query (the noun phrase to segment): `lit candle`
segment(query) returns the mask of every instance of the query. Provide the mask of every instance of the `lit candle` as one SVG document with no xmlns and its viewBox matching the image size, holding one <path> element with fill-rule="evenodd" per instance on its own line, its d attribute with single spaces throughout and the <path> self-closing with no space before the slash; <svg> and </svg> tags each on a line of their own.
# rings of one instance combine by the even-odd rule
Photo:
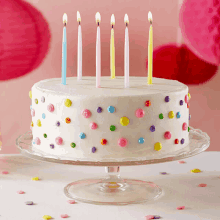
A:
<svg viewBox="0 0 220 220">
<path fill-rule="evenodd" d="M 65 85 L 66 85 L 66 73 L 67 57 L 67 46 L 66 31 L 67 18 L 67 14 L 65 12 L 63 15 L 63 23 L 64 25 L 63 30 L 63 34 L 62 49 L 62 84 Z"/>
<path fill-rule="evenodd" d="M 100 88 L 100 84 L 101 70 L 101 48 L 100 31 L 100 27 L 99 27 L 101 19 L 101 16 L 99 12 L 97 12 L 95 18 L 96 16 L 96 23 L 98 24 L 97 29 L 96 47 L 96 88 Z"/>
<path fill-rule="evenodd" d="M 152 14 L 149 10 L 148 17 L 148 19 L 150 23 L 149 35 L 148 48 L 148 84 L 152 84 L 152 66 L 153 50 L 153 35 L 152 20 Z"/>
<path fill-rule="evenodd" d="M 126 25 L 125 32 L 125 39 L 124 56 L 124 87 L 127 88 L 129 87 L 129 43 L 128 26 L 129 23 L 128 16 L 129 15 L 125 14 L 124 21 Z"/>
<path fill-rule="evenodd" d="M 114 38 L 114 32 L 113 25 L 115 25 L 115 19 L 114 14 L 112 14 L 111 19 L 111 27 L 112 25 L 111 33 L 110 48 L 110 63 L 111 75 L 111 79 L 114 79 L 115 77 L 115 53 Z"/>
<path fill-rule="evenodd" d="M 76 79 L 81 80 L 82 78 L 82 39 L 81 24 L 81 19 L 79 11 L 77 11 L 77 22 L 79 22 L 78 31 L 78 45 L 77 64 L 78 64 L 77 68 L 78 66 L 77 71 L 77 76 L 78 78 Z"/>
</svg>

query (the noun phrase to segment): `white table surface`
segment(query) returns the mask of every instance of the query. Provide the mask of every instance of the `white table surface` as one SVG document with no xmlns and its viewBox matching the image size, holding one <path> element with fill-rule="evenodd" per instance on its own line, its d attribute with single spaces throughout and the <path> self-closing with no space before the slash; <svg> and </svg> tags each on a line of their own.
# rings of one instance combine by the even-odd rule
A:
<svg viewBox="0 0 220 220">
<path fill-rule="evenodd" d="M 105 175 L 105 171 L 104 167 L 75 166 L 43 162 L 30 159 L 18 154 L 14 154 L 0 155 L 0 220 L 36 220 L 43 219 L 43 215 L 49 215 L 54 219 L 62 219 L 60 214 L 69 214 L 69 219 L 78 220 L 145 220 L 145 215 L 160 215 L 162 220 L 215 220 L 220 219 L 220 152 L 204 152 L 199 155 L 184 160 L 186 164 L 179 164 L 177 161 L 158 164 L 121 167 L 121 177 L 125 177 L 151 181 L 163 188 L 163 194 L 161 198 L 153 202 L 140 204 L 135 204 L 123 206 L 99 205 L 95 205 L 78 202 L 74 205 L 67 202 L 68 198 L 64 195 L 63 188 L 69 183 L 80 179 Z M 200 173 L 191 173 L 190 170 L 197 168 L 203 171 Z M 31 178 L 37 176 L 42 180 L 32 182 Z M 26 205 L 25 201 L 33 201 L 35 205 Z M 185 206 L 185 210 L 177 210 L 176 206 Z M 206 183 L 208 187 L 197 187 L 201 183 Z M 26 194 L 17 194 L 18 190 L 23 190 Z M 2 171 L 8 171 L 10 174 L 2 174 Z M 167 172 L 167 175 L 161 175 L 160 172 Z"/>
</svg>

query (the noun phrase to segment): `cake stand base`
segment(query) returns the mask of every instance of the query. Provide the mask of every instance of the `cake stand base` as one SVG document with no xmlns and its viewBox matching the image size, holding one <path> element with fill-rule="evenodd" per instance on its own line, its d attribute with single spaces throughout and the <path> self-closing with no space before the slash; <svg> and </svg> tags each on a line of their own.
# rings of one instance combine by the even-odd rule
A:
<svg viewBox="0 0 220 220">
<path fill-rule="evenodd" d="M 119 173 L 120 167 L 106 167 L 106 171 L 108 174 L 105 178 L 89 179 L 85 179 L 73 182 L 69 184 L 64 188 L 64 192 L 67 197 L 79 201 L 87 203 L 102 205 L 124 205 L 138 203 L 142 203 L 147 201 L 151 201 L 159 198 L 162 193 L 162 189 L 155 184 L 154 183 L 140 180 L 128 179 L 122 179 Z"/>
</svg>

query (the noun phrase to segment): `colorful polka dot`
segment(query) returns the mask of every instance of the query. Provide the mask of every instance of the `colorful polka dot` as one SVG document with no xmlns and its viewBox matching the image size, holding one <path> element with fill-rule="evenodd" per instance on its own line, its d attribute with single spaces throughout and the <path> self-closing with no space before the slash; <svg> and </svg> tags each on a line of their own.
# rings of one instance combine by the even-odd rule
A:
<svg viewBox="0 0 220 220">
<path fill-rule="evenodd" d="M 171 111 L 168 113 L 168 117 L 172 119 L 173 117 L 174 119 L 174 115 L 175 116 L 173 111 Z"/>
<path fill-rule="evenodd" d="M 184 122 L 182 126 L 183 131 L 184 130 L 187 130 L 187 123 Z"/>
<path fill-rule="evenodd" d="M 58 128 L 60 126 L 60 122 L 58 121 L 57 120 L 55 124 Z"/>
<path fill-rule="evenodd" d="M 66 99 L 64 104 L 65 104 L 66 107 L 70 107 L 72 105 L 72 101 L 70 99 Z"/>
<path fill-rule="evenodd" d="M 187 108 L 191 107 L 190 106 L 190 103 L 187 103 Z"/>
<path fill-rule="evenodd" d="M 169 102 L 170 100 L 169 96 L 166 96 L 165 98 L 165 102 Z"/>
<path fill-rule="evenodd" d="M 166 139 L 170 139 L 171 137 L 171 132 L 167 131 L 164 133 L 164 138 Z"/>
<path fill-rule="evenodd" d="M 202 171 L 199 169 L 192 169 L 191 172 L 194 173 L 200 173 Z"/>
<path fill-rule="evenodd" d="M 95 153 L 96 151 L 96 147 L 92 147 L 92 150 L 91 148 L 92 153 Z"/>
<path fill-rule="evenodd" d="M 145 113 L 142 109 L 137 109 L 135 113 L 136 117 L 140 118 L 144 117 Z"/>
<path fill-rule="evenodd" d="M 42 144 L 41 143 L 40 138 L 38 137 L 35 138 L 35 143 L 38 145 Z"/>
<path fill-rule="evenodd" d="M 189 121 L 191 118 L 191 114 L 189 114 Z"/>
<path fill-rule="evenodd" d="M 110 127 L 110 131 L 115 131 L 116 127 L 117 126 L 111 125 Z"/>
<path fill-rule="evenodd" d="M 102 108 L 100 107 L 98 107 L 97 110 L 98 113 L 101 113 L 102 112 Z"/>
<path fill-rule="evenodd" d="M 162 144 L 160 142 L 156 142 L 158 143 L 155 143 L 154 148 L 154 150 L 159 151 L 162 149 Z"/>
<path fill-rule="evenodd" d="M 32 105 L 30 105 L 30 109 L 32 109 Z"/>
<path fill-rule="evenodd" d="M 127 126 L 129 123 L 129 119 L 128 118 L 124 116 L 125 117 L 121 117 L 120 120 L 120 122 L 122 126 Z"/>
<path fill-rule="evenodd" d="M 37 126 L 41 127 L 41 122 L 39 118 L 37 121 Z"/>
<path fill-rule="evenodd" d="M 191 97 L 191 96 L 188 92 L 188 97 L 190 101 Z"/>
<path fill-rule="evenodd" d="M 71 120 L 68 116 L 65 120 L 65 121 L 67 124 L 71 123 Z"/>
<path fill-rule="evenodd" d="M 86 136 L 85 133 L 81 132 L 79 135 L 80 139 L 85 139 Z"/>
<path fill-rule="evenodd" d="M 38 104 L 38 99 L 35 99 L 35 103 Z"/>
<path fill-rule="evenodd" d="M 150 127 L 150 131 L 153 132 L 155 131 L 155 126 L 153 125 Z"/>
<path fill-rule="evenodd" d="M 31 109 L 31 116 L 34 117 L 35 115 L 35 110 L 33 109 Z"/>
<path fill-rule="evenodd" d="M 45 133 L 43 134 L 44 138 L 47 138 L 47 134 Z"/>
<path fill-rule="evenodd" d="M 64 140 L 60 137 L 57 137 L 55 140 L 56 144 L 58 145 L 62 145 L 63 141 Z"/>
<path fill-rule="evenodd" d="M 29 96 L 31 100 L 32 98 L 32 91 L 29 91 Z"/>
<path fill-rule="evenodd" d="M 101 139 L 101 143 L 102 145 L 106 145 L 107 144 L 107 140 L 105 139 Z"/>
<path fill-rule="evenodd" d="M 125 147 L 127 144 L 127 139 L 123 138 L 120 138 L 118 141 L 118 145 L 121 147 Z"/>
<path fill-rule="evenodd" d="M 188 127 L 188 133 L 190 131 L 190 127 Z"/>
<path fill-rule="evenodd" d="M 145 103 L 146 108 L 147 107 L 150 107 L 151 105 L 151 101 L 149 100 L 148 99 Z"/>
<path fill-rule="evenodd" d="M 69 145 L 73 148 L 77 147 L 75 146 L 77 145 L 73 142 Z"/>
<path fill-rule="evenodd" d="M 146 218 L 144 219 L 149 220 L 154 219 L 154 215 L 148 215 L 144 217 Z"/>
<path fill-rule="evenodd" d="M 202 183 L 197 186 L 201 187 L 206 187 L 208 185 L 206 184 Z"/>
<path fill-rule="evenodd" d="M 181 142 L 181 144 L 184 144 L 185 141 L 182 137 Z"/>
<path fill-rule="evenodd" d="M 160 114 L 159 115 L 159 119 L 163 119 L 164 117 L 162 113 Z"/>
<path fill-rule="evenodd" d="M 188 103 L 189 101 L 189 99 L 188 95 L 185 95 L 185 103 Z"/>
<path fill-rule="evenodd" d="M 54 144 L 50 144 L 50 148 L 53 149 L 54 149 Z"/>
<path fill-rule="evenodd" d="M 35 126 L 34 125 L 33 120 L 31 123 L 31 127 Z"/>
<path fill-rule="evenodd" d="M 115 107 L 111 106 L 110 106 L 107 108 L 108 112 L 113 113 L 115 112 Z"/>
<path fill-rule="evenodd" d="M 49 112 L 53 112 L 54 110 L 54 105 L 53 104 L 49 104 L 47 107 L 47 109 Z"/>
<path fill-rule="evenodd" d="M 174 143 L 177 144 L 179 144 L 179 140 L 177 139 L 175 139 Z"/>
<path fill-rule="evenodd" d="M 144 139 L 142 136 L 141 138 L 139 138 L 138 142 L 141 144 L 143 144 L 145 140 Z"/>
<path fill-rule="evenodd" d="M 46 116 L 44 112 L 42 115 L 43 120 L 44 119 L 45 119 Z"/>
<path fill-rule="evenodd" d="M 182 117 L 181 116 L 180 112 L 177 112 L 176 117 L 178 118 Z"/>
<path fill-rule="evenodd" d="M 95 122 L 91 122 L 90 124 L 90 128 L 94 130 L 95 128 L 96 130 L 98 126 Z"/>
<path fill-rule="evenodd" d="M 180 100 L 180 105 L 183 105 L 183 100 Z"/>
<path fill-rule="evenodd" d="M 41 98 L 41 102 L 44 103 L 45 101 L 45 97 L 43 95 Z"/>
<path fill-rule="evenodd" d="M 44 215 L 43 218 L 44 220 L 48 220 L 52 218 L 52 217 L 48 215 Z"/>
<path fill-rule="evenodd" d="M 180 206 L 175 209 L 180 210 L 186 209 L 185 208 L 185 206 Z"/>
<path fill-rule="evenodd" d="M 87 118 L 91 117 L 91 114 L 90 110 L 86 109 L 85 109 L 81 111 L 81 115 L 85 118 Z"/>
</svg>

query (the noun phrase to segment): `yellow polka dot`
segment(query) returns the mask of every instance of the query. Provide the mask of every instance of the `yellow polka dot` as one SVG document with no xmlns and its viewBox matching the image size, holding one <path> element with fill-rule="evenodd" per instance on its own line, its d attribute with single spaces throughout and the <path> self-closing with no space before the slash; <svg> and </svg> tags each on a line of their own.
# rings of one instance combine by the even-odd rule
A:
<svg viewBox="0 0 220 220">
<path fill-rule="evenodd" d="M 44 220 L 48 220 L 52 218 L 52 217 L 48 215 L 44 215 L 43 218 Z"/>
<path fill-rule="evenodd" d="M 174 116 L 175 116 L 173 111 L 170 111 L 168 115 L 169 118 L 174 118 Z"/>
<path fill-rule="evenodd" d="M 193 173 L 200 173 L 202 171 L 199 169 L 194 169 L 190 171 Z"/>
<path fill-rule="evenodd" d="M 29 91 L 29 96 L 31 100 L 32 98 L 32 91 Z"/>
<path fill-rule="evenodd" d="M 191 96 L 188 92 L 189 101 L 191 98 Z"/>
<path fill-rule="evenodd" d="M 1 147 L 2 143 L 0 140 L 0 145 Z"/>
<path fill-rule="evenodd" d="M 126 117 L 122 117 L 120 118 L 120 122 L 123 126 L 127 126 L 129 123 L 129 119 Z"/>
<path fill-rule="evenodd" d="M 70 107 L 72 105 L 72 101 L 70 99 L 66 99 L 65 101 L 65 105 L 66 107 Z"/>
<path fill-rule="evenodd" d="M 38 118 L 37 122 L 37 126 L 41 127 L 41 122 Z"/>
<path fill-rule="evenodd" d="M 35 177 L 31 178 L 31 180 L 38 181 L 39 179 L 39 177 Z"/>
<path fill-rule="evenodd" d="M 158 143 L 155 143 L 154 148 L 154 150 L 158 151 L 162 149 L 162 144 L 160 142 L 156 142 Z"/>
<path fill-rule="evenodd" d="M 33 120 L 31 123 L 32 128 L 34 125 Z"/>
</svg>

